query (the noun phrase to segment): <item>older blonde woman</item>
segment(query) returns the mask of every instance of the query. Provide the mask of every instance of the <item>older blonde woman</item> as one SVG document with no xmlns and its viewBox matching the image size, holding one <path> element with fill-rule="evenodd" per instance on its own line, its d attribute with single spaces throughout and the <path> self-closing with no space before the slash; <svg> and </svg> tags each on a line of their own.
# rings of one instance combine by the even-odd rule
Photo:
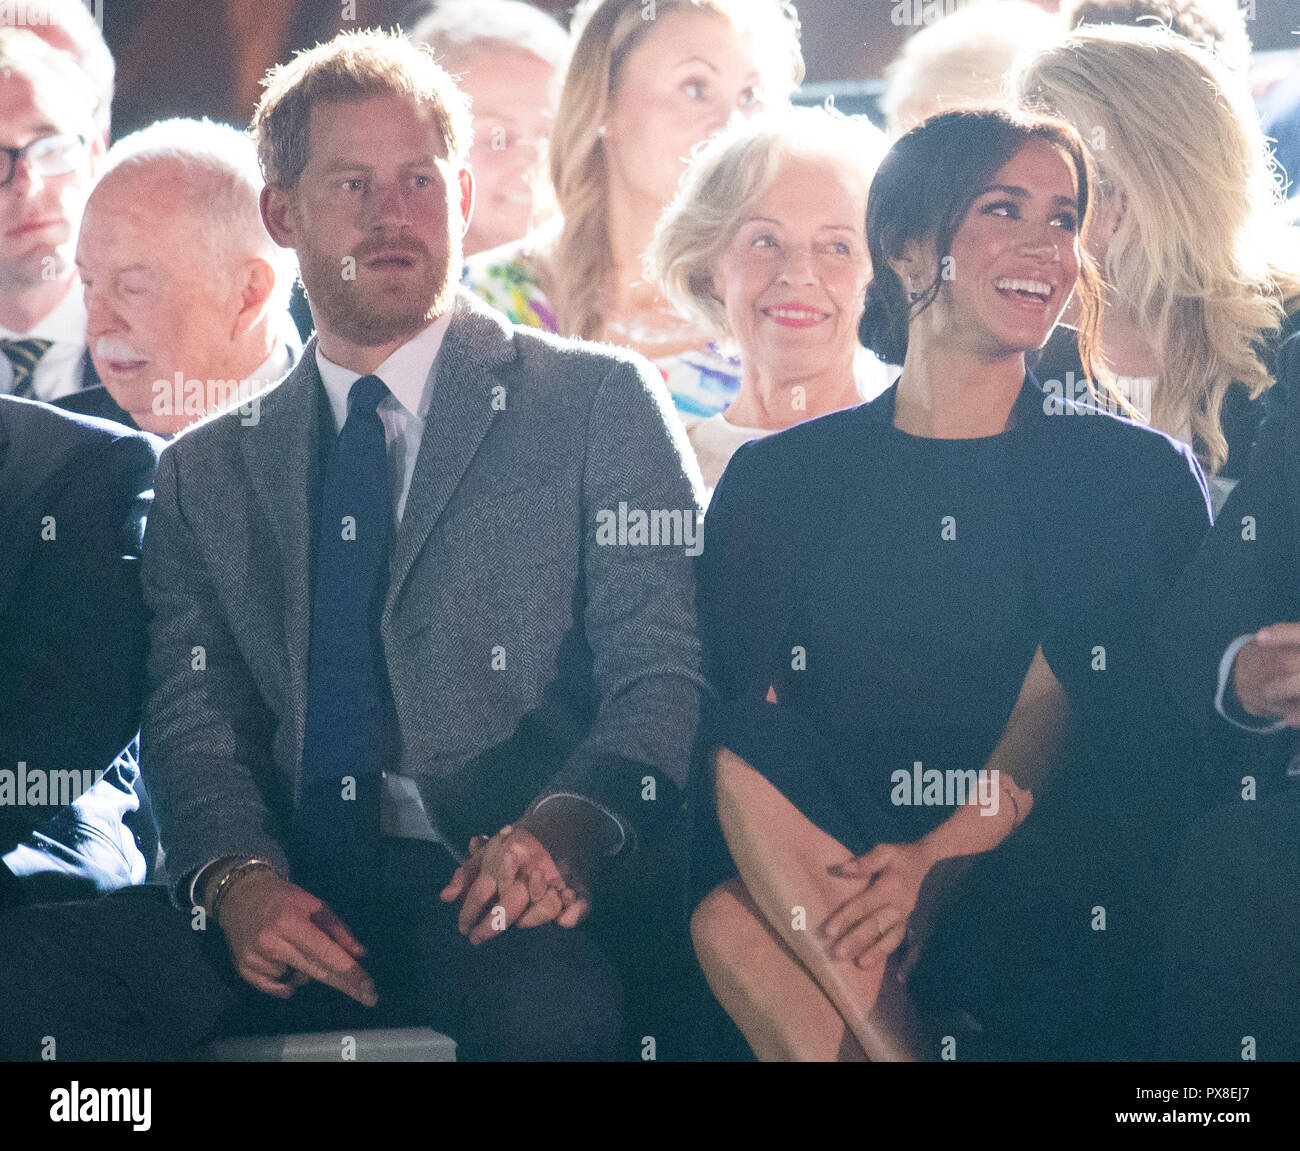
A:
<svg viewBox="0 0 1300 1151">
<path fill-rule="evenodd" d="M 710 332 L 675 312 L 644 273 L 642 261 L 660 214 L 673 197 L 692 150 L 735 118 L 783 105 L 803 75 L 796 15 L 787 0 L 657 0 L 651 20 L 643 0 L 600 0 L 580 8 L 574 23 L 577 38 L 551 136 L 550 167 L 563 222 L 468 261 L 465 285 L 517 323 L 630 347 L 658 365 L 679 412 L 689 420 L 725 409 L 740 385 L 735 360 L 715 345 Z"/>
<path fill-rule="evenodd" d="M 1099 169 L 1100 189 L 1096 218 L 1085 240 L 1106 281 L 1100 350 L 1118 388 L 1153 426 L 1193 445 L 1211 478 L 1217 507 L 1243 471 L 1263 412 L 1256 399 L 1273 383 L 1272 349 L 1295 324 L 1300 302 L 1300 245 L 1278 217 L 1281 189 L 1245 83 L 1209 52 L 1163 29 L 1100 27 L 1082 30 L 1027 59 L 1014 82 L 1022 99 L 1071 123 L 1089 143 Z M 1079 369 L 1073 347 L 1058 339 L 1049 345 L 1037 374 L 1045 383 Z"/>
<path fill-rule="evenodd" d="M 884 136 L 866 120 L 818 108 L 796 108 L 739 125 L 712 141 L 693 162 L 678 197 L 661 218 L 650 260 L 670 300 L 725 345 L 740 350 L 740 389 L 726 410 L 687 425 L 707 485 L 715 485 L 732 454 L 744 442 L 876 396 L 891 382 L 887 368 L 859 343 L 857 336 L 871 270 L 865 235 L 867 191 L 887 145 Z"/>
</svg>

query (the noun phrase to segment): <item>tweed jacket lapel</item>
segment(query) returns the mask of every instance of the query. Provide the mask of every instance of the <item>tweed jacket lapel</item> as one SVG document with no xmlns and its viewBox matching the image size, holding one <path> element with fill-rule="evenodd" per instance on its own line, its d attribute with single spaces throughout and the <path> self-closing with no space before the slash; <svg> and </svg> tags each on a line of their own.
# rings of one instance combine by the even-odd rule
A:
<svg viewBox="0 0 1300 1151">
<path fill-rule="evenodd" d="M 432 399 L 393 556 L 382 625 L 389 626 L 406 577 L 464 475 L 497 414 L 492 373 L 514 358 L 512 331 L 507 321 L 462 290 L 457 296 L 454 313 L 438 357 Z"/>
<path fill-rule="evenodd" d="M 270 523 L 279 551 L 279 564 L 284 586 L 284 630 L 295 730 L 296 762 L 300 762 L 305 726 L 308 642 L 310 627 L 310 554 L 312 538 L 312 494 L 320 484 L 320 430 L 325 400 L 315 356 L 316 338 L 312 337 L 293 371 L 278 385 L 262 395 L 258 420 L 240 439 L 251 483 Z"/>
</svg>

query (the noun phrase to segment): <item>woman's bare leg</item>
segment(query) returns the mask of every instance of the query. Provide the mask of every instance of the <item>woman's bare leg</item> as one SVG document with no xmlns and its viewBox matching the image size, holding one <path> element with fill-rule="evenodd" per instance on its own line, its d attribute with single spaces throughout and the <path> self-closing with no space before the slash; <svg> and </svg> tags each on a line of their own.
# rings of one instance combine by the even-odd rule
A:
<svg viewBox="0 0 1300 1151">
<path fill-rule="evenodd" d="M 831 959 L 817 929 L 855 890 L 849 883 L 828 874 L 827 868 L 852 858 L 847 848 L 812 824 L 767 779 L 726 748 L 719 751 L 715 760 L 718 818 L 744 885 L 757 908 L 827 996 L 871 1061 L 904 1061 L 920 1058 L 927 1046 L 922 1027 L 897 977 L 899 958 L 897 951 L 886 963 L 863 969 L 849 961 Z"/>
<path fill-rule="evenodd" d="M 739 1028 L 761 1061 L 863 1061 L 866 1056 L 832 1003 L 756 907 L 739 879 L 718 886 L 705 898 L 691 917 L 691 932 L 695 950 L 713 993 Z"/>
</svg>

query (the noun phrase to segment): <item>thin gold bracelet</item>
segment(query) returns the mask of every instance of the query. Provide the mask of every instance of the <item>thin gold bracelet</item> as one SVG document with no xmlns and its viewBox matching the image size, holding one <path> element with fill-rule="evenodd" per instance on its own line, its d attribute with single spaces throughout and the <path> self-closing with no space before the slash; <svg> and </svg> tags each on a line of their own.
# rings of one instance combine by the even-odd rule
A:
<svg viewBox="0 0 1300 1151">
<path fill-rule="evenodd" d="M 276 870 L 275 866 L 267 860 L 254 858 L 245 860 L 230 868 L 221 878 L 213 895 L 209 915 L 219 927 L 219 908 L 235 877 L 250 870 L 263 869 Z"/>
</svg>

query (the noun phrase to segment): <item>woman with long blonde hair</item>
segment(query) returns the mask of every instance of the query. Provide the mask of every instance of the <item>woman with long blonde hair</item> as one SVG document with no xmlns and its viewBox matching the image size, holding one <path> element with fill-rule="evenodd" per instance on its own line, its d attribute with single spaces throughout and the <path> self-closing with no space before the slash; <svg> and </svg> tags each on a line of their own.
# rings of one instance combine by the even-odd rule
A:
<svg viewBox="0 0 1300 1151">
<path fill-rule="evenodd" d="M 783 105 L 804 74 L 795 12 L 788 0 L 633 0 L 599 0 L 580 9 L 574 21 L 576 41 L 551 139 L 550 169 L 563 222 L 469 261 L 465 285 L 520 324 L 631 347 L 659 365 L 680 413 L 688 420 L 712 415 L 729 405 L 739 387 L 739 364 L 715 344 L 709 331 L 673 310 L 642 267 L 659 215 L 672 199 L 693 149 L 736 117 Z"/>
<path fill-rule="evenodd" d="M 1280 182 L 1244 82 L 1208 52 L 1162 28 L 1095 27 L 1080 31 L 1024 60 L 1016 78 L 1017 94 L 1030 105 L 1068 120 L 1088 142 L 1101 175 L 1096 217 L 1086 241 L 1107 282 L 1101 330 L 1102 355 L 1121 392 L 1159 429 L 1193 444 L 1220 501 L 1243 471 L 1263 410 L 1257 401 L 1273 382 L 1272 350 L 1295 325 L 1300 303 L 1300 242 L 1279 222 Z M 1069 350 L 1059 341 L 1049 347 L 1038 373 L 1042 380 L 1071 366 Z"/>
</svg>

